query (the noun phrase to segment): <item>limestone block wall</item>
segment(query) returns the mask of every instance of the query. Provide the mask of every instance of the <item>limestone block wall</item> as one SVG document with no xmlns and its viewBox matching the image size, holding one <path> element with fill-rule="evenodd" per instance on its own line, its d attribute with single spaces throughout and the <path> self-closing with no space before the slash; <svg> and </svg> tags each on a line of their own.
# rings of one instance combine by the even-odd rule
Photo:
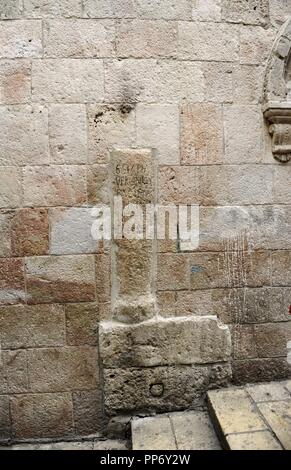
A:
<svg viewBox="0 0 291 470">
<path fill-rule="evenodd" d="M 109 155 L 112 148 L 155 148 L 158 161 L 158 200 L 162 203 L 200 204 L 200 245 L 194 252 L 181 252 L 179 243 L 166 241 L 158 245 L 157 294 L 159 314 L 165 317 L 215 315 L 230 328 L 232 335 L 232 370 L 235 383 L 286 377 L 290 372 L 286 359 L 286 344 L 291 338 L 289 307 L 291 303 L 291 215 L 291 164 L 281 165 L 273 158 L 270 138 L 261 107 L 266 64 L 281 25 L 291 16 L 290 0 L 2 0 L 0 6 L 0 223 L 0 439 L 58 438 L 101 432 L 106 424 L 98 349 L 98 322 L 111 319 L 111 258 L 109 244 L 96 242 L 91 238 L 92 206 L 110 201 Z"/>
</svg>

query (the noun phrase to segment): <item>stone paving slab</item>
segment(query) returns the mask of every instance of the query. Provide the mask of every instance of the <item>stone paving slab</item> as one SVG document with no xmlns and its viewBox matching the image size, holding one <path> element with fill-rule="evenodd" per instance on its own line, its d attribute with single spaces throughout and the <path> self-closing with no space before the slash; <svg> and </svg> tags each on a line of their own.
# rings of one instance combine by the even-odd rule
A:
<svg viewBox="0 0 291 470">
<path fill-rule="evenodd" d="M 138 419 L 132 421 L 132 446 L 133 450 L 176 450 L 177 448 L 172 426 L 170 419 L 167 415 L 162 415 L 160 416 Z"/>
<path fill-rule="evenodd" d="M 290 399 L 290 394 L 286 388 L 285 389 L 284 383 L 277 382 L 270 382 L 272 383 L 253 385 L 245 388 L 247 392 L 256 403 L 272 401 L 285 400 Z"/>
<path fill-rule="evenodd" d="M 128 442 L 123 440 L 104 439 L 106 440 L 90 440 L 82 441 L 60 442 L 45 443 L 27 444 L 22 444 L 14 445 L 10 446 L 0 447 L 0 450 L 61 450 L 71 451 L 92 450 L 124 450 L 128 449 Z"/>
<path fill-rule="evenodd" d="M 259 409 L 280 442 L 285 450 L 291 450 L 291 398 L 290 400 L 268 403 L 263 403 L 258 405 Z"/>
<path fill-rule="evenodd" d="M 248 433 L 236 434 L 232 434 L 227 437 L 227 442 L 231 450 L 282 450 L 282 447 L 270 431 L 266 430 L 267 431 L 261 431 Z"/>
</svg>

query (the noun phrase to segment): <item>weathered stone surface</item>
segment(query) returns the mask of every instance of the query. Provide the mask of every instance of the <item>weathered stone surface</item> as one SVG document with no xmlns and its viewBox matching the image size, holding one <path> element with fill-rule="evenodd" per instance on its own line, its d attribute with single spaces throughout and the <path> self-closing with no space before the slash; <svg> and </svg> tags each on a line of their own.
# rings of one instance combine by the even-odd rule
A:
<svg viewBox="0 0 291 470">
<path fill-rule="evenodd" d="M 89 59 L 85 61 L 81 59 L 58 59 L 60 60 L 49 59 L 45 60 L 37 60 L 33 62 L 32 71 L 32 95 L 33 101 L 77 103 L 97 101 L 102 101 L 104 94 L 104 76 L 102 59 Z M 70 78 L 69 82 L 67 79 L 68 75 Z"/>
<path fill-rule="evenodd" d="M 42 349 L 34 349 L 28 351 L 28 369 L 30 389 L 33 392 L 53 392 L 93 390 L 99 385 L 98 370 L 98 361 L 96 347 L 70 347 Z"/>
<path fill-rule="evenodd" d="M 21 16 L 21 3 L 17 0 L 2 0 L 0 7 L 0 19 L 15 19 Z"/>
<path fill-rule="evenodd" d="M 180 160 L 179 131 L 179 111 L 178 106 L 171 105 L 165 105 L 163 106 L 154 104 L 152 105 L 138 105 L 136 114 L 137 138 L 137 145 L 140 147 L 149 147 L 157 149 L 159 164 L 167 165 L 168 164 L 178 164 Z"/>
<path fill-rule="evenodd" d="M 49 109 L 49 125 L 51 161 L 56 164 L 81 164 L 87 162 L 87 133 L 86 110 L 84 105 L 74 104 L 58 105 L 51 105 Z"/>
<path fill-rule="evenodd" d="M 254 333 L 254 325 L 234 325 L 231 327 L 233 350 L 233 355 L 234 359 L 249 359 L 257 357 L 257 350 Z"/>
<path fill-rule="evenodd" d="M 134 239 L 134 233 L 132 228 L 128 227 L 128 234 L 117 234 L 115 225 L 115 238 L 112 253 L 112 296 L 114 317 L 120 321 L 129 322 L 141 321 L 154 316 L 155 312 L 154 285 L 155 260 L 153 255 L 155 246 L 155 240 Z M 122 205 L 137 204 L 143 205 L 155 203 L 156 193 L 156 175 L 154 158 L 150 150 L 129 150 L 117 150 L 111 153 L 112 190 L 114 197 L 122 197 Z M 139 230 L 143 230 L 143 224 Z"/>
<path fill-rule="evenodd" d="M 94 258 L 90 255 L 76 255 L 74 256 L 47 256 L 26 258 L 27 287 L 29 303 L 37 304 L 38 303 L 63 302 L 82 302 L 95 300 L 95 281 Z"/>
<path fill-rule="evenodd" d="M 98 251 L 98 241 L 94 240 L 91 233 L 92 224 L 94 220 L 92 216 L 91 209 L 85 208 L 73 208 L 59 209 L 55 208 L 50 210 L 50 254 L 71 254 L 94 253 Z"/>
<path fill-rule="evenodd" d="M 67 344 L 73 346 L 89 345 L 94 346 L 98 344 L 98 333 L 99 311 L 98 305 L 95 303 L 80 303 L 76 304 L 70 304 L 65 306 L 66 316 L 66 334 Z"/>
<path fill-rule="evenodd" d="M 248 1 L 244 0 L 223 0 L 222 5 L 222 17 L 224 20 L 236 23 L 259 24 L 264 25 L 267 23 L 269 16 L 269 2 L 266 0 L 252 0 Z"/>
<path fill-rule="evenodd" d="M 268 428 L 245 391 L 239 389 L 237 390 L 217 390 L 208 392 L 208 404 L 212 418 L 223 436 L 227 436 L 229 434 L 264 430 Z"/>
<path fill-rule="evenodd" d="M 164 317 L 168 317 L 175 316 L 176 308 L 175 301 L 176 303 L 176 293 L 173 291 L 160 291 L 162 292 L 157 292 L 157 306 L 159 314 L 160 315 Z M 187 313 L 182 310 L 180 311 L 183 312 L 183 316 L 186 316 Z"/>
<path fill-rule="evenodd" d="M 24 12 L 25 16 L 33 18 L 54 17 L 60 16 L 71 17 L 78 16 L 82 16 L 82 0 L 55 0 L 52 2 L 47 2 L 47 0 L 23 0 L 24 6 Z"/>
<path fill-rule="evenodd" d="M 258 357 L 274 357 L 278 356 L 285 357 L 287 356 L 287 343 L 291 336 L 291 321 L 282 323 L 270 324 L 254 325 L 255 342 L 257 346 Z"/>
<path fill-rule="evenodd" d="M 221 447 L 207 412 L 193 411 L 194 412 L 178 413 L 169 414 L 177 444 L 178 450 L 220 450 Z"/>
<path fill-rule="evenodd" d="M 221 0 L 193 0 L 192 18 L 193 20 L 202 21 L 221 21 Z"/>
<path fill-rule="evenodd" d="M 28 388 L 29 386 L 28 382 L 27 365 L 27 355 L 26 351 L 20 350 L 14 351 L 2 351 L 1 356 L 2 356 L 0 378 L 1 376 L 0 393 L 5 393 L 9 394 L 16 393 L 23 393 L 28 392 Z"/>
<path fill-rule="evenodd" d="M 291 273 L 291 268 L 290 264 L 291 256 L 291 251 L 287 250 L 278 250 L 272 252 L 271 264 L 272 274 L 272 285 L 277 286 L 286 286 L 290 285 Z"/>
<path fill-rule="evenodd" d="M 221 122 L 222 120 L 222 110 L 219 106 L 212 104 L 204 104 L 201 103 L 189 105 L 189 104 L 183 106 L 181 112 L 181 163 L 185 165 L 197 165 L 222 163 L 223 155 L 223 131 Z"/>
<path fill-rule="evenodd" d="M 264 450 L 275 451 L 282 450 L 282 448 L 278 441 L 274 438 L 270 431 L 259 431 L 257 432 L 232 434 L 227 437 L 227 444 L 231 450 L 245 451 L 258 450 L 262 451 Z"/>
<path fill-rule="evenodd" d="M 18 305 L 12 306 L 0 307 L 0 341 L 2 348 L 9 349 L 61 346 L 65 344 L 65 314 L 62 306 L 54 305 L 30 306 Z"/>
<path fill-rule="evenodd" d="M 21 170 L 17 168 L 13 167 L 0 167 L 0 208 L 11 208 L 21 206 L 23 198 L 22 194 L 21 175 Z"/>
<path fill-rule="evenodd" d="M 159 254 L 158 259 L 158 275 L 157 282 L 158 290 L 184 289 L 188 289 L 190 285 L 190 274 L 189 263 L 187 255 L 181 254 L 172 254 L 167 253 L 163 254 Z"/>
<path fill-rule="evenodd" d="M 21 259 L 13 258 L 2 258 L 0 261 L 0 304 L 9 304 L 24 303 L 26 300 L 26 298 L 23 261 Z"/>
<path fill-rule="evenodd" d="M 76 433 L 78 435 L 87 435 L 94 434 L 102 429 L 103 419 L 102 415 L 103 415 L 102 405 L 101 390 L 94 391 L 89 391 L 73 392 L 73 399 L 74 421 Z"/>
<path fill-rule="evenodd" d="M 0 26 L 0 58 L 11 58 L 30 57 L 34 58 L 41 57 L 42 53 L 42 28 L 41 21 L 28 21 L 17 20 L 15 21 L 1 21 Z"/>
<path fill-rule="evenodd" d="M 272 383 L 253 385 L 246 388 L 248 393 L 256 403 L 261 403 L 259 402 L 278 401 L 288 399 L 290 399 L 290 393 L 284 388 L 283 383 L 271 382 Z"/>
<path fill-rule="evenodd" d="M 135 413 L 150 411 L 164 412 L 173 411 L 189 408 L 201 403 L 201 398 L 207 389 L 214 385 L 219 387 L 227 384 L 231 375 L 230 365 L 225 365 L 215 365 L 211 367 L 201 366 L 200 367 L 188 366 L 123 369 L 105 369 L 104 374 L 104 385 L 105 407 L 106 411 L 110 414 L 114 414 L 118 412 L 128 413 L 134 410 Z"/>
<path fill-rule="evenodd" d="M 175 437 L 170 419 L 168 416 L 157 416 L 155 417 L 149 417 L 141 419 L 135 419 L 131 422 L 132 436 L 132 448 L 134 451 L 139 450 L 157 450 L 161 449 L 168 450 L 173 450 L 177 449 Z"/>
<path fill-rule="evenodd" d="M 108 165 L 87 165 L 87 180 L 88 202 L 90 205 L 107 204 L 109 203 L 109 182 Z"/>
<path fill-rule="evenodd" d="M 7 396 L 0 396 L 0 441 L 11 438 L 11 423 L 10 419 L 9 402 L 9 397 Z"/>
<path fill-rule="evenodd" d="M 11 249 L 13 256 L 23 256 L 44 255 L 48 253 L 49 243 L 49 227 L 48 214 L 46 209 L 36 209 L 29 208 L 25 209 L 21 209 L 14 212 L 11 221 Z"/>
<path fill-rule="evenodd" d="M 118 60 L 107 60 L 105 63 L 105 100 L 111 102 L 120 102 L 124 103 L 133 102 L 158 102 L 162 103 L 169 102 L 179 102 L 183 99 L 187 99 L 194 102 L 203 100 L 205 88 L 204 83 L 205 81 L 201 64 L 184 61 L 180 62 L 167 60 L 163 61 L 159 61 L 154 59 L 141 59 L 137 61 L 133 59 Z"/>
<path fill-rule="evenodd" d="M 114 47 L 115 35 L 115 29 L 114 22 L 109 20 L 99 21 L 79 19 L 67 20 L 58 19 L 44 22 L 44 56 L 50 58 L 56 57 L 69 58 L 94 58 L 111 57 L 115 55 Z"/>
<path fill-rule="evenodd" d="M 49 163 L 48 126 L 48 114 L 46 109 L 41 106 L 18 105 L 6 107 L 1 109 L 0 124 L 1 128 L 0 143 L 0 165 L 14 165 L 45 164 Z"/>
<path fill-rule="evenodd" d="M 0 257 L 7 257 L 11 256 L 11 240 L 10 236 L 11 230 L 11 220 L 13 212 L 13 211 L 6 210 L 0 212 Z"/>
<path fill-rule="evenodd" d="M 112 0 L 109 2 L 106 0 L 100 0 L 97 4 L 96 0 L 84 0 L 84 10 L 85 16 L 92 18 L 128 18 L 135 17 L 136 15 L 135 5 L 133 0 Z"/>
<path fill-rule="evenodd" d="M 205 98 L 208 102 L 223 103 L 233 103 L 233 69 L 234 67 L 232 63 L 206 62 L 202 64 L 205 78 Z"/>
<path fill-rule="evenodd" d="M 99 440 L 101 441 L 96 440 L 93 445 L 93 450 L 97 451 L 112 450 L 128 450 L 128 446 L 127 441 L 123 440 L 111 439 L 107 440 Z"/>
<path fill-rule="evenodd" d="M 255 172 L 252 165 L 227 165 L 219 167 L 211 166 L 200 168 L 199 195 L 200 202 L 204 205 L 233 205 L 256 204 L 272 203 L 273 199 L 273 172 L 270 166 L 257 165 Z M 249 187 L 253 189 L 249 193 Z"/>
<path fill-rule="evenodd" d="M 234 379 L 234 383 L 239 385 L 247 383 L 252 383 L 275 380 L 282 380 L 291 377 L 291 368 L 288 364 L 285 358 L 268 358 L 266 359 L 255 359 L 234 361 L 232 365 L 233 375 Z"/>
<path fill-rule="evenodd" d="M 262 90 L 261 90 L 265 72 L 264 68 L 256 65 L 241 65 L 234 68 L 233 78 L 234 86 L 234 102 L 241 104 L 249 104 L 254 105 L 260 103 L 261 101 Z M 258 121 L 260 125 L 262 123 L 260 119 Z"/>
<path fill-rule="evenodd" d="M 270 18 L 272 23 L 276 23 L 280 25 L 287 21 L 290 16 L 290 5 L 288 0 L 269 0 Z"/>
<path fill-rule="evenodd" d="M 290 195 L 287 190 L 287 187 L 291 181 L 291 173 L 288 168 L 289 167 L 285 168 L 285 173 L 283 167 L 276 166 L 274 170 L 274 202 L 278 204 L 291 204 L 291 200 Z"/>
<path fill-rule="evenodd" d="M 146 2 L 142 0 L 137 0 L 136 5 L 137 13 L 141 18 L 150 19 L 157 19 L 161 18 L 169 20 L 179 19 L 184 20 L 191 20 L 191 6 L 187 0 L 180 0 L 177 2 L 174 0 L 147 0 Z"/>
<path fill-rule="evenodd" d="M 291 400 L 282 401 L 271 403 L 262 403 L 258 405 L 259 409 L 277 437 L 285 450 L 291 450 Z"/>
<path fill-rule="evenodd" d="M 28 60 L 4 60 L 0 62 L 0 104 L 17 104 L 26 103 L 30 100 L 31 92 L 31 66 Z"/>
<path fill-rule="evenodd" d="M 116 41 L 117 56 L 122 57 L 148 58 L 155 57 L 175 57 L 177 49 L 177 28 L 170 22 L 166 21 L 128 20 L 117 22 Z"/>
<path fill-rule="evenodd" d="M 106 254 L 99 254 L 95 257 L 96 275 L 96 293 L 97 299 L 99 303 L 105 303 L 110 301 L 111 291 L 111 258 Z"/>
<path fill-rule="evenodd" d="M 71 395 L 68 393 L 55 393 L 53 394 L 31 394 L 15 396 L 11 398 L 11 408 L 13 437 L 18 438 L 43 438 L 41 437 L 51 438 L 68 436 L 73 434 L 73 419 Z"/>
<path fill-rule="evenodd" d="M 103 366 L 107 368 L 130 367 L 148 367 L 170 365 L 180 365 L 201 364 L 227 361 L 231 353 L 231 342 L 228 328 L 218 323 L 216 317 L 194 317 L 190 318 L 182 318 L 155 320 L 132 326 L 116 325 L 110 322 L 104 322 L 100 324 L 100 350 Z M 183 342 L 180 341 L 183 336 Z"/>
<path fill-rule="evenodd" d="M 178 35 L 179 39 L 178 46 L 178 57 L 181 59 L 197 60 L 220 61 L 234 61 L 238 59 L 239 47 L 239 32 L 236 26 L 216 23 L 212 24 L 208 23 L 180 22 L 178 26 Z"/>
<path fill-rule="evenodd" d="M 25 206 L 77 206 L 82 205 L 87 201 L 86 190 L 86 172 L 84 167 L 69 165 L 51 165 L 49 166 L 43 166 L 25 167 L 23 171 L 24 201 Z"/>
<path fill-rule="evenodd" d="M 240 32 L 240 62 L 244 64 L 265 64 L 269 56 L 276 35 L 276 31 L 269 28 L 267 29 L 260 27 L 256 26 L 242 25 Z"/>
<path fill-rule="evenodd" d="M 199 204 L 199 170 L 195 167 L 164 166 L 160 168 L 159 177 L 159 199 L 160 203 Z"/>
<path fill-rule="evenodd" d="M 262 118 L 260 109 L 256 106 L 225 106 L 224 111 L 225 147 L 225 161 L 230 164 L 235 163 L 257 163 L 262 161 L 262 135 L 261 120 Z"/>
<path fill-rule="evenodd" d="M 89 156 L 89 163 L 108 163 L 110 157 L 109 153 L 114 147 L 127 148 L 134 146 L 136 140 L 135 117 L 135 113 L 134 106 L 131 102 L 131 97 L 129 95 L 124 97 L 124 103 L 120 105 L 92 105 L 88 107 Z"/>
</svg>

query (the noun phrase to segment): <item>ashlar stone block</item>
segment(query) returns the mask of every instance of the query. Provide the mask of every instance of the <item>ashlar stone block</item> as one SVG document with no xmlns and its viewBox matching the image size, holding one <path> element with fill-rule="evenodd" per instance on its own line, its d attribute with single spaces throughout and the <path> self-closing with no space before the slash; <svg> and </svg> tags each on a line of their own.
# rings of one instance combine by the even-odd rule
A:
<svg viewBox="0 0 291 470">
<path fill-rule="evenodd" d="M 31 66 L 29 60 L 23 59 L 25 60 L 4 60 L 0 61 L 0 104 L 20 104 L 29 102 L 31 94 Z"/>
<path fill-rule="evenodd" d="M 25 20 L 17 20 L 13 21 L 1 21 L 0 26 L 0 58 L 13 58 L 28 57 L 34 58 L 41 57 L 42 53 L 42 26 L 41 21 Z"/>
</svg>

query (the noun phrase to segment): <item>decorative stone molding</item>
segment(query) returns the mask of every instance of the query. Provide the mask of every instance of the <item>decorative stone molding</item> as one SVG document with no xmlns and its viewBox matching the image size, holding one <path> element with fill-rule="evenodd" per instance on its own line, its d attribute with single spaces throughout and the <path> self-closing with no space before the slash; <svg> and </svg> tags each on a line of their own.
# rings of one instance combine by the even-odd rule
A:
<svg viewBox="0 0 291 470">
<path fill-rule="evenodd" d="M 272 137 L 272 149 L 274 158 L 283 163 L 290 161 L 291 157 L 291 99 L 290 95 L 291 73 L 291 18 L 285 24 L 280 32 L 279 36 L 276 41 L 269 60 L 264 86 L 263 109 L 264 116 L 269 124 L 269 131 Z"/>
</svg>

